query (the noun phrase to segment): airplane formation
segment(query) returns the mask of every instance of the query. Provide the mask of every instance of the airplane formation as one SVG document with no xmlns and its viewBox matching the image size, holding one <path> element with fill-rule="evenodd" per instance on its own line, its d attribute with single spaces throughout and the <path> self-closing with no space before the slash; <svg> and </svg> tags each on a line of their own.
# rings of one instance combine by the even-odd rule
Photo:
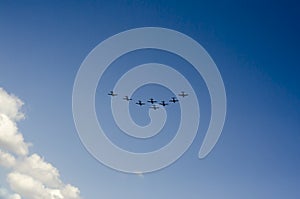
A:
<svg viewBox="0 0 300 199">
<path fill-rule="evenodd" d="M 151 105 L 150 108 L 154 110 L 160 109 L 159 108 L 158 104 L 164 107 L 170 104 L 163 100 L 158 103 L 157 101 L 152 98 L 150 98 L 147 102 Z M 135 104 L 139 106 L 143 106 L 147 104 L 141 100 L 138 100 Z M 172 97 L 169 101 L 171 103 L 177 103 L 179 101 L 176 97 Z M 188 96 L 188 94 L 183 91 L 177 95 L 183 98 Z M 118 95 L 112 91 L 111 90 L 108 94 L 109 96 L 114 97 Z M 123 99 L 124 100 L 129 102 L 130 101 L 133 99 L 128 96 L 124 96 Z"/>
</svg>

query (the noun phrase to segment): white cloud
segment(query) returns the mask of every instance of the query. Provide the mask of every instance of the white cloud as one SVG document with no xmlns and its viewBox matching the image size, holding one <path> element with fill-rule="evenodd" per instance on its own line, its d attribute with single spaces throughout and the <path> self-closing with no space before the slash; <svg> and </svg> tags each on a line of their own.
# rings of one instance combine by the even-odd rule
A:
<svg viewBox="0 0 300 199">
<path fill-rule="evenodd" d="M 18 129 L 15 122 L 11 120 L 8 116 L 0 112 L 0 146 L 1 148 L 14 153 L 18 155 L 27 155 L 28 153 L 28 147 L 30 144 L 24 142 L 24 139 L 22 134 L 18 132 Z M 0 104 L 0 111 L 1 109 L 1 105 L 3 104 Z"/>
<path fill-rule="evenodd" d="M 3 188 L 0 188 L 0 198 L 3 199 L 21 199 L 21 196 L 18 194 L 9 194 L 7 190 Z"/>
<path fill-rule="evenodd" d="M 15 166 L 16 161 L 15 157 L 8 153 L 4 152 L 0 150 L 0 165 L 6 168 L 11 168 Z"/>
<path fill-rule="evenodd" d="M 49 188 L 39 181 L 28 175 L 22 174 L 17 172 L 13 172 L 8 175 L 7 179 L 10 186 L 12 190 L 18 193 L 24 197 L 30 199 L 80 199 L 79 193 L 79 189 L 70 185 L 67 185 L 58 189 Z"/>
<path fill-rule="evenodd" d="M 13 195 L 9 195 L 8 198 L 9 199 L 21 199 L 21 196 L 18 194 L 11 194 Z"/>
<path fill-rule="evenodd" d="M 44 185 L 53 187 L 57 187 L 61 186 L 62 183 L 59 178 L 59 173 L 58 169 L 54 167 L 49 163 L 45 162 L 39 155 L 35 154 L 34 154 L 30 156 L 21 161 L 16 165 L 15 170 L 24 174 L 27 174 L 33 177 L 43 183 Z"/>
<path fill-rule="evenodd" d="M 11 194 L 13 195 L 9 195 L 8 198 L 9 199 L 21 199 L 21 196 L 18 194 Z"/>
<path fill-rule="evenodd" d="M 65 186 L 61 191 L 62 195 L 65 197 L 63 198 L 72 199 L 79 199 L 80 197 L 80 192 L 78 188 L 73 186 L 69 184 Z"/>
<path fill-rule="evenodd" d="M 30 199 L 80 199 L 80 192 L 78 188 L 69 184 L 65 184 L 61 181 L 59 171 L 51 164 L 45 161 L 40 155 L 36 154 L 29 155 L 29 149 L 30 144 L 24 141 L 24 137 L 18 130 L 16 122 L 24 117 L 24 114 L 20 110 L 23 104 L 21 100 L 14 96 L 9 94 L 0 87 L 0 165 L 10 170 L 7 176 L 7 182 L 11 190 L 17 193 L 13 194 L 9 194 L 6 189 L 0 188 L 0 198 L 9 199 L 19 199 L 23 198 Z"/>
<path fill-rule="evenodd" d="M 18 173 L 19 172 L 13 172 L 8 174 L 7 179 L 8 182 L 12 190 L 18 193 L 24 197 L 24 198 L 33 199 L 45 199 L 47 198 L 52 199 L 50 194 L 42 183 L 34 179 L 30 176 Z"/>
<path fill-rule="evenodd" d="M 0 113 L 2 113 L 6 115 L 13 120 L 15 120 L 17 121 L 24 118 L 24 115 L 20 110 L 24 103 L 19 99 L 16 96 L 8 94 L 3 88 L 0 88 Z"/>
</svg>

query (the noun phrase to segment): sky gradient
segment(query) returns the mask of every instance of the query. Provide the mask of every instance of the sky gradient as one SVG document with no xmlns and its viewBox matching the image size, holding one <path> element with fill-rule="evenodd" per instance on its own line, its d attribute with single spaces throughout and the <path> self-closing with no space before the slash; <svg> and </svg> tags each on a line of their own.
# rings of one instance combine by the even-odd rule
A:
<svg viewBox="0 0 300 199">
<path fill-rule="evenodd" d="M 33 144 L 29 149 L 31 153 L 37 153 L 59 169 L 62 180 L 79 188 L 82 197 L 86 199 L 111 198 L 171 198 L 178 199 L 186 197 L 193 199 L 243 198 L 272 199 L 290 198 L 300 198 L 300 90 L 299 72 L 300 18 L 298 10 L 299 4 L 295 1 L 221 1 L 213 3 L 209 1 L 153 1 L 42 1 L 0 1 L 0 87 L 17 96 L 25 103 L 22 109 L 26 116 L 25 120 L 18 122 L 18 126 L 25 140 Z M 223 132 L 215 148 L 205 159 L 199 160 L 197 155 L 209 122 L 210 112 L 209 95 L 201 76 L 196 75 L 186 62 L 172 54 L 153 50 L 137 51 L 118 58 L 106 72 L 97 89 L 95 106 L 99 120 L 103 121 L 105 128 L 117 130 L 109 112 L 110 99 L 106 94 L 123 72 L 136 65 L 151 62 L 168 64 L 183 73 L 195 88 L 201 109 L 200 127 L 195 140 L 187 152 L 177 161 L 165 169 L 141 176 L 118 172 L 107 167 L 100 163 L 89 154 L 81 143 L 75 128 L 72 113 L 72 90 L 76 74 L 83 60 L 93 48 L 108 37 L 129 29 L 148 26 L 164 27 L 179 31 L 191 37 L 203 46 L 217 65 L 224 81 L 227 97 L 227 117 Z M 140 143 L 123 135 L 108 135 L 116 142 L 130 150 L 144 151 L 159 147 L 168 141 L 173 136 L 163 133 L 148 142 Z M 153 97 L 163 99 L 172 94 L 168 89 L 154 85 L 142 88 L 135 93 L 134 98 L 144 98 Z M 179 107 L 174 106 L 167 124 L 166 129 L 177 129 Z M 131 109 L 133 118 L 137 123 L 146 124 L 149 118 L 134 105 Z M 0 168 L 0 186 L 9 188 L 6 181 L 6 169 Z M 115 67 L 125 66 L 118 71 Z"/>
</svg>

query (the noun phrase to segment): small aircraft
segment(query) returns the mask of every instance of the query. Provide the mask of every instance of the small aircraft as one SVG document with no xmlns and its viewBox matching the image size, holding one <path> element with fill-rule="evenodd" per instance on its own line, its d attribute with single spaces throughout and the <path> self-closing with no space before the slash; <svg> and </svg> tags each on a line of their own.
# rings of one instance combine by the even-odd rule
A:
<svg viewBox="0 0 300 199">
<path fill-rule="evenodd" d="M 182 97 L 188 96 L 188 94 L 183 91 L 182 90 L 180 94 L 177 94 Z"/>
<path fill-rule="evenodd" d="M 170 102 L 172 102 L 175 103 L 179 101 L 174 97 L 173 96 L 171 100 L 168 101 Z"/>
<path fill-rule="evenodd" d="M 158 103 L 163 106 L 165 106 L 169 104 L 164 102 L 166 101 L 161 101 L 161 103 Z"/>
<path fill-rule="evenodd" d="M 113 97 L 118 95 L 112 91 L 111 91 L 107 94 L 111 96 Z"/>
<path fill-rule="evenodd" d="M 156 103 L 158 101 L 156 101 L 152 98 L 150 98 L 147 102 L 151 103 L 152 104 Z"/>
<path fill-rule="evenodd" d="M 122 99 L 128 101 L 133 100 L 127 96 L 126 96 Z"/>
<path fill-rule="evenodd" d="M 140 99 L 136 104 L 140 106 L 142 106 L 146 104 L 144 103 L 143 103 Z"/>
<path fill-rule="evenodd" d="M 154 106 L 153 104 L 150 108 L 154 109 L 155 110 L 159 109 L 159 107 L 154 104 Z"/>
</svg>

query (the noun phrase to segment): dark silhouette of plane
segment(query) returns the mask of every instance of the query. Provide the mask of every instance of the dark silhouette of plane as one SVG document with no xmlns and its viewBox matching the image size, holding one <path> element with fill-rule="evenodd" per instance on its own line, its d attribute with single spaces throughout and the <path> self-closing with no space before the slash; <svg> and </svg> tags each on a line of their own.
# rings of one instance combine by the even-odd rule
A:
<svg viewBox="0 0 300 199">
<path fill-rule="evenodd" d="M 113 97 L 118 95 L 112 91 L 111 91 L 107 94 L 111 96 Z"/>
<path fill-rule="evenodd" d="M 188 96 L 188 94 L 183 91 L 182 90 L 180 94 L 177 94 L 182 97 Z"/>
<path fill-rule="evenodd" d="M 158 101 L 156 101 L 152 98 L 150 98 L 147 102 L 151 103 L 152 104 L 156 103 Z"/>
<path fill-rule="evenodd" d="M 169 104 L 164 102 L 166 101 L 161 101 L 161 103 L 158 103 L 163 106 L 165 106 Z"/>
<path fill-rule="evenodd" d="M 174 97 L 173 96 L 171 100 L 168 101 L 170 102 L 172 102 L 175 103 L 179 101 Z"/>
<path fill-rule="evenodd" d="M 127 96 L 126 96 L 122 99 L 128 101 L 133 100 Z"/>
<path fill-rule="evenodd" d="M 154 109 L 155 110 L 159 109 L 159 107 L 154 104 L 154 106 L 153 104 L 150 108 Z"/>
<path fill-rule="evenodd" d="M 136 104 L 140 106 L 142 106 L 146 104 L 144 103 L 143 103 L 140 99 Z"/>
</svg>

